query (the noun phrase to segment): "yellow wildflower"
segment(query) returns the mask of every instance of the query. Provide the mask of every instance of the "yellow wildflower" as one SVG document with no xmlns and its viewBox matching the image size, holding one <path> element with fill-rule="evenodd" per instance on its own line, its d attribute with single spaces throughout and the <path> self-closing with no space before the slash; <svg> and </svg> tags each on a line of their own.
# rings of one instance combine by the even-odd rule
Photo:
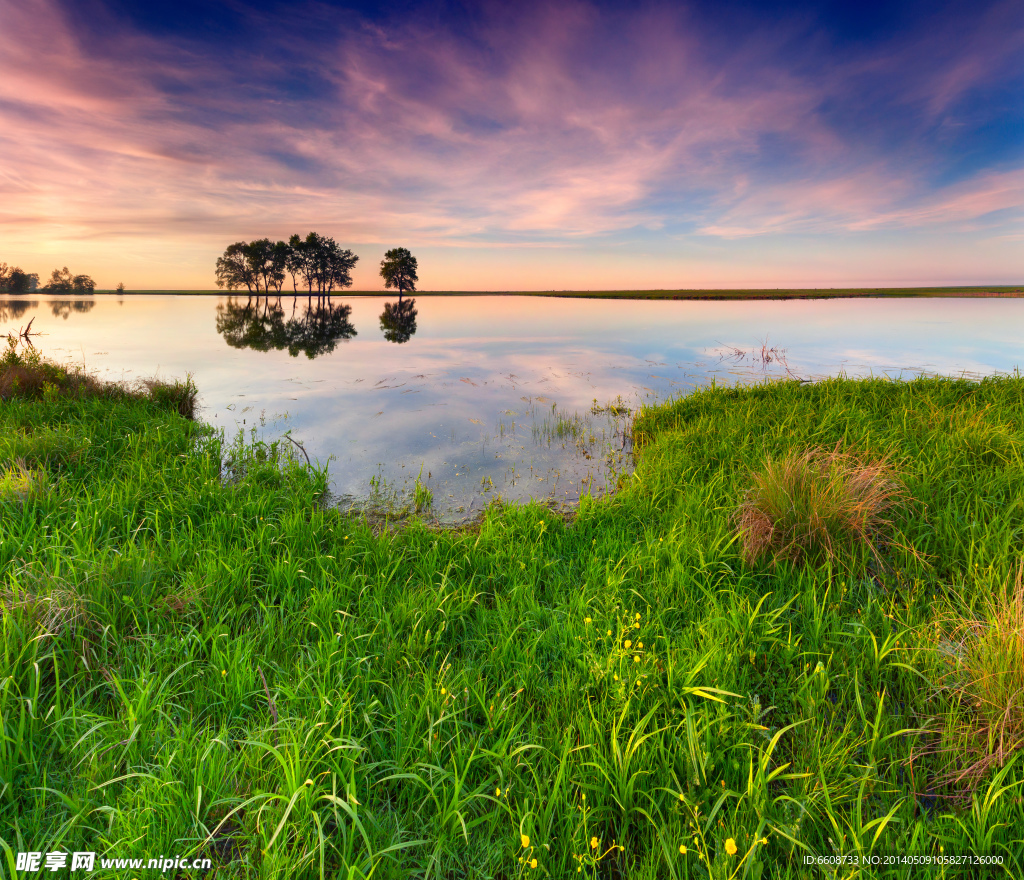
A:
<svg viewBox="0 0 1024 880">
<path fill-rule="evenodd" d="M 530 840 L 529 836 L 525 834 L 521 834 L 521 844 L 522 848 L 528 848 L 530 845 Z"/>
<path fill-rule="evenodd" d="M 630 640 L 626 640 L 624 644 L 624 647 L 628 650 L 632 645 L 632 641 Z"/>
<path fill-rule="evenodd" d="M 733 838 L 728 838 L 725 843 L 725 847 L 726 851 L 729 855 L 735 855 L 737 851 L 737 846 Z"/>
<path fill-rule="evenodd" d="M 501 795 L 501 791 L 500 787 L 497 787 L 495 791 L 495 797 L 500 797 Z"/>
<path fill-rule="evenodd" d="M 595 836 L 590 839 L 590 848 L 594 849 L 598 848 L 599 844 L 599 839 Z"/>
<path fill-rule="evenodd" d="M 536 869 L 538 865 L 538 862 L 536 858 L 533 858 L 530 862 L 529 864 L 531 869 Z"/>
<path fill-rule="evenodd" d="M 679 851 L 681 855 L 686 855 L 687 851 L 687 848 L 684 843 L 679 846 Z"/>
</svg>

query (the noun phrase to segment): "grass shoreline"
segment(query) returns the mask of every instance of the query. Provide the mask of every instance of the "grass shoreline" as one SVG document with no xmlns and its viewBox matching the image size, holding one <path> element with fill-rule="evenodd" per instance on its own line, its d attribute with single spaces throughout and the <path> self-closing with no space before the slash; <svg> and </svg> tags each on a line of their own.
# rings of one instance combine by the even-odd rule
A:
<svg viewBox="0 0 1024 880">
<path fill-rule="evenodd" d="M 1024 769 L 1015 751 L 995 757 L 983 706 L 963 676 L 975 641 L 994 629 L 991 602 L 1015 584 L 1024 540 L 1024 378 L 985 379 L 848 380 L 709 388 L 639 414 L 633 429 L 639 452 L 636 470 L 616 496 L 583 500 L 570 523 L 538 505 L 493 508 L 472 528 L 439 532 L 417 522 L 382 532 L 320 506 L 327 479 L 275 444 L 226 440 L 184 417 L 168 392 L 104 397 L 78 385 L 6 392 L 0 407 L 0 594 L 4 672 L 0 681 L 0 871 L 14 877 L 16 852 L 74 850 L 141 858 L 185 854 L 212 858 L 216 877 L 483 877 L 696 878 L 849 876 L 804 859 L 929 858 L 934 876 L 978 876 L 978 865 L 938 863 L 948 856 L 1003 860 L 989 875 L 1020 876 L 1024 866 Z M 735 533 L 734 514 L 764 459 L 837 444 L 860 453 L 890 458 L 914 503 L 904 510 L 880 561 L 865 553 L 812 566 L 747 564 Z M 918 877 L 922 868 L 893 862 L 860 875 Z M 977 774 L 957 780 L 955 770 L 970 764 Z"/>
<path fill-rule="evenodd" d="M 695 289 L 663 290 L 525 291 L 419 291 L 409 294 L 414 297 L 453 296 L 509 296 L 602 299 L 701 300 L 777 300 L 800 299 L 879 298 L 1024 298 L 1024 285 L 975 286 L 880 288 Z M 246 291 L 202 290 L 139 290 L 125 292 L 124 296 L 141 295 L 223 295 L 245 296 Z M 333 294 L 339 297 L 394 296 L 386 291 L 344 290 Z M 281 297 L 306 296 L 303 292 L 282 291 Z M 97 290 L 96 293 L 117 294 L 115 290 Z"/>
</svg>

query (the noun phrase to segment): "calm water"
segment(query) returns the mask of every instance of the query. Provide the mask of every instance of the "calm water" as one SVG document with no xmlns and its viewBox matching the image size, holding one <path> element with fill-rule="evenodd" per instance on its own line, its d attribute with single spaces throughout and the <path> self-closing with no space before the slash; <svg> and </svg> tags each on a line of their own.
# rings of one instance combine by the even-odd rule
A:
<svg viewBox="0 0 1024 880">
<path fill-rule="evenodd" d="M 314 458 L 328 463 L 334 492 L 342 502 L 407 498 L 417 478 L 433 492 L 435 514 L 446 521 L 470 517 L 498 494 L 508 500 L 539 498 L 572 503 L 584 492 L 601 493 L 629 463 L 628 414 L 645 402 L 663 401 L 709 381 L 750 382 L 791 374 L 805 379 L 838 374 L 912 376 L 919 373 L 979 376 L 1012 371 L 1023 362 L 1024 300 L 996 299 L 780 301 L 771 302 L 623 301 L 487 296 L 406 298 L 400 307 L 394 297 L 335 298 L 329 309 L 286 297 L 280 303 L 204 296 L 102 296 L 60 301 L 37 295 L 19 299 L 0 296 L 0 332 L 16 330 L 35 318 L 36 346 L 54 359 L 78 362 L 105 379 L 193 376 L 201 392 L 201 418 L 233 435 L 240 428 L 269 441 L 289 430 Z M 759 355 L 764 344 L 784 355 L 765 365 Z"/>
</svg>

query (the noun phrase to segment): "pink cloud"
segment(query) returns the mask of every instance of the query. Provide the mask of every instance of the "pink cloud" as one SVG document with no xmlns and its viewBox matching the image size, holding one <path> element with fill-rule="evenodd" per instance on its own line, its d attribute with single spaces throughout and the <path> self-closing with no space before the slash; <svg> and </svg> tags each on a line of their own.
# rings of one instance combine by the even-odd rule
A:
<svg viewBox="0 0 1024 880">
<path fill-rule="evenodd" d="M 230 240 L 319 228 L 348 243 L 391 241 L 449 247 L 566 247 L 635 229 L 693 228 L 706 237 L 733 239 L 797 232 L 849 233 L 973 223 L 985 214 L 1022 206 L 1021 170 L 987 172 L 938 190 L 907 159 L 869 150 L 839 133 L 820 109 L 861 75 L 884 76 L 940 50 L 950 63 L 908 79 L 902 97 L 940 113 L 1010 60 L 1020 27 L 989 53 L 985 36 L 1009 21 L 1012 3 L 996 8 L 957 44 L 946 33 L 920 39 L 899 52 L 834 61 L 827 76 L 803 74 L 787 59 L 799 31 L 779 25 L 723 52 L 682 12 L 660 8 L 609 23 L 588 3 L 570 2 L 483 24 L 472 43 L 443 30 L 363 28 L 345 33 L 325 31 L 319 45 L 302 46 L 304 61 L 326 85 L 309 106 L 276 90 L 296 56 L 214 57 L 183 43 L 155 40 L 112 22 L 104 52 L 88 51 L 52 0 L 0 1 L 0 235 L 28 254 L 86 241 L 136 259 L 168 242 L 215 252 Z M 766 144 L 779 144 L 778 169 L 766 159 Z"/>
</svg>

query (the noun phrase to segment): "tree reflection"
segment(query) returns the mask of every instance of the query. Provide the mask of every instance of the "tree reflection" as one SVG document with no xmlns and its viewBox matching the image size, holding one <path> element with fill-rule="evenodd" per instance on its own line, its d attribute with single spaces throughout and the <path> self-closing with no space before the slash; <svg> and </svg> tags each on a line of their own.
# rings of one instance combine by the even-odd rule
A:
<svg viewBox="0 0 1024 880">
<path fill-rule="evenodd" d="M 302 318 L 289 320 L 286 324 L 289 354 L 294 357 L 303 351 L 309 359 L 334 351 L 339 341 L 346 340 L 356 335 L 356 330 L 349 320 L 351 306 L 341 304 L 335 305 L 331 300 L 307 307 Z"/>
<path fill-rule="evenodd" d="M 284 309 L 278 304 L 272 304 L 268 298 L 249 300 L 243 303 L 230 298 L 227 302 L 217 305 L 216 331 L 222 336 L 230 347 L 242 349 L 246 348 L 261 351 L 280 350 L 286 346 L 284 322 Z"/>
<path fill-rule="evenodd" d="M 20 300 L 8 300 L 0 297 L 0 321 L 14 320 L 20 318 L 30 309 L 38 305 L 38 301 Z"/>
<path fill-rule="evenodd" d="M 415 299 L 401 300 L 397 303 L 385 303 L 383 312 L 380 317 L 380 326 L 384 333 L 384 338 L 388 341 L 400 344 L 408 341 L 417 331 Z"/>
<path fill-rule="evenodd" d="M 94 300 L 53 300 L 48 302 L 51 308 L 52 315 L 66 320 L 72 312 L 86 313 L 92 310 L 96 304 Z"/>
<path fill-rule="evenodd" d="M 296 317 L 297 301 L 293 301 L 292 315 L 286 319 L 285 312 L 279 301 L 272 303 L 269 298 L 256 298 L 243 302 L 232 299 L 217 306 L 216 328 L 230 347 L 266 351 L 287 349 L 292 358 L 303 352 L 310 359 L 332 352 L 340 341 L 356 336 L 356 330 L 349 320 L 351 306 L 321 300 L 314 304 L 309 302 Z"/>
</svg>

